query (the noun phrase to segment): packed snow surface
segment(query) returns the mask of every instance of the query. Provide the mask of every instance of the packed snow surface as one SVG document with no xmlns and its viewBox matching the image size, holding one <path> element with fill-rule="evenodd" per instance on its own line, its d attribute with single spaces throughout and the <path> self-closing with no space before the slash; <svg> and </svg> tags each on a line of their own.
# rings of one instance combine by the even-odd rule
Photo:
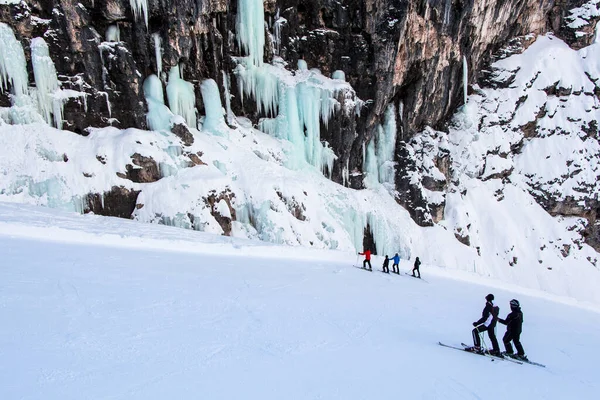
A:
<svg viewBox="0 0 600 400">
<path fill-rule="evenodd" d="M 420 269 L 427 282 L 403 275 L 385 275 L 378 271 L 382 259 L 376 258 L 373 273 L 355 268 L 356 256 L 350 253 L 282 246 L 112 218 L 76 214 L 32 206 L 0 203 L 0 321 L 0 399 L 162 399 L 166 398 L 247 399 L 409 399 L 506 399 L 532 399 L 593 398 L 600 390 L 595 367 L 600 356 L 600 316 L 597 311 L 575 307 L 566 300 L 533 291 L 525 291 L 478 278 L 449 279 L 443 267 L 425 264 Z M 519 298 L 525 317 L 522 341 L 529 358 L 546 364 L 547 368 L 498 361 L 438 346 L 438 341 L 454 344 L 470 341 L 471 322 L 479 318 L 486 294 L 492 292 L 505 317 L 510 299 Z M 401 260 L 400 269 L 408 272 L 413 260 Z M 501 337 L 505 328 L 500 324 L 497 334 Z"/>
</svg>

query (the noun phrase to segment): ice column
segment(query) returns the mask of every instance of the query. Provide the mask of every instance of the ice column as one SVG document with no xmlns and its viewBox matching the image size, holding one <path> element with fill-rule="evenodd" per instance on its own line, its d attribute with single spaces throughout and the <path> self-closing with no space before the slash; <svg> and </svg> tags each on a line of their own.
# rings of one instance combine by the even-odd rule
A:
<svg viewBox="0 0 600 400">
<path fill-rule="evenodd" d="M 148 5 L 147 0 L 130 0 L 130 5 L 132 9 L 134 16 L 135 19 L 137 20 L 143 15 L 146 27 L 148 27 Z"/>
<path fill-rule="evenodd" d="M 394 160 L 396 140 L 396 131 L 397 127 L 396 118 L 396 109 L 393 103 L 388 106 L 384 115 L 384 122 L 383 126 L 379 127 L 379 137 L 377 143 L 377 153 L 379 162 L 378 169 L 379 183 L 394 183 L 395 175 L 395 164 Z"/>
<path fill-rule="evenodd" d="M 451 4 L 452 0 L 446 0 L 445 3 L 444 12 L 444 16 L 443 21 L 444 25 L 448 25 L 450 21 L 450 16 Z"/>
<path fill-rule="evenodd" d="M 47 123 L 61 130 L 62 126 L 63 103 L 60 97 L 60 89 L 55 66 L 49 55 L 48 47 L 44 39 L 38 37 L 31 40 L 31 57 L 35 79 L 38 104 L 38 109 Z"/>
<path fill-rule="evenodd" d="M 148 112 L 146 116 L 149 129 L 158 131 L 163 130 L 170 130 L 171 122 L 173 115 L 169 109 L 164 104 L 164 97 L 162 83 L 156 75 L 150 75 L 145 80 L 143 85 L 144 93 L 148 106 Z"/>
<path fill-rule="evenodd" d="M 218 126 L 224 123 L 223 114 L 223 110 L 221 102 L 219 90 L 216 82 L 212 79 L 206 79 L 200 86 L 203 100 L 206 114 L 203 125 L 203 130 L 214 132 L 217 130 Z"/>
<path fill-rule="evenodd" d="M 159 33 L 154 33 L 152 35 L 154 42 L 155 52 L 156 66 L 157 70 L 157 74 L 159 77 L 162 72 L 162 48 L 161 46 L 162 40 Z"/>
<path fill-rule="evenodd" d="M 466 105 L 467 101 L 468 83 L 468 65 L 466 56 L 463 56 L 463 90 L 464 104 Z"/>
<path fill-rule="evenodd" d="M 273 41 L 274 43 L 274 51 L 276 55 L 279 55 L 281 46 L 281 32 L 282 26 L 288 21 L 284 18 L 280 17 L 279 13 L 279 9 L 278 7 L 275 15 L 275 19 L 273 27 L 274 35 Z"/>
<path fill-rule="evenodd" d="M 236 28 L 238 45 L 248 54 L 253 65 L 258 66 L 262 65 L 263 61 L 265 38 L 264 9 L 263 0 L 238 0 L 238 6 L 236 24 Z"/>
<path fill-rule="evenodd" d="M 224 90 L 226 109 L 226 114 L 227 122 L 231 124 L 234 118 L 234 116 L 231 107 L 231 103 L 230 84 L 229 75 L 224 71 L 222 71 L 223 79 Z"/>
<path fill-rule="evenodd" d="M 12 100 L 14 102 L 21 97 L 28 95 L 28 77 L 25 57 L 21 43 L 15 37 L 12 28 L 4 23 L 0 23 L 0 90 L 4 92 L 9 89 L 9 83 L 14 97 Z"/>
<path fill-rule="evenodd" d="M 170 109 L 174 114 L 182 116 L 189 127 L 197 128 L 194 85 L 180 78 L 179 66 L 175 66 L 170 69 L 167 87 L 167 93 Z"/>
<path fill-rule="evenodd" d="M 366 174 L 367 183 L 388 183 L 393 184 L 395 177 L 395 164 L 394 160 L 397 124 L 396 119 L 396 109 L 394 104 L 390 104 L 386 110 L 383 124 L 378 126 L 375 137 L 369 143 L 366 148 L 364 158 L 364 170 Z"/>
</svg>

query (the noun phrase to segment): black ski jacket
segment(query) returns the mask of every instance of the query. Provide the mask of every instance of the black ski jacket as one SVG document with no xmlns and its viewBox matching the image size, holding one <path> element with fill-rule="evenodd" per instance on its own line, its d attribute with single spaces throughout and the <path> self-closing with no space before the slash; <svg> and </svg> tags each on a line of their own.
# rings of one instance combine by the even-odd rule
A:
<svg viewBox="0 0 600 400">
<path fill-rule="evenodd" d="M 473 324 L 476 326 L 480 325 L 485 322 L 486 322 L 492 311 L 493 305 L 492 303 L 488 301 L 485 306 L 482 312 L 482 317 Z"/>
<path fill-rule="evenodd" d="M 522 331 L 523 318 L 523 314 L 520 308 L 510 310 L 512 312 L 507 315 L 506 319 L 498 319 L 499 322 L 507 326 L 507 333 L 514 334 L 520 334 Z"/>
</svg>

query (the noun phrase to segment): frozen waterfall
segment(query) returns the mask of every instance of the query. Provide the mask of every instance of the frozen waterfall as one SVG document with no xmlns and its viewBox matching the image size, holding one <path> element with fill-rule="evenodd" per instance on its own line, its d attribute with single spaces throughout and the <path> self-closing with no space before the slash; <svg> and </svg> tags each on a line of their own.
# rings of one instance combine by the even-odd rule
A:
<svg viewBox="0 0 600 400">
<path fill-rule="evenodd" d="M 236 28 L 238 45 L 247 53 L 253 65 L 258 66 L 262 65 L 263 61 L 265 40 L 265 33 L 264 10 L 263 0 L 238 0 L 238 6 L 236 24 Z"/>
<path fill-rule="evenodd" d="M 396 115 L 396 108 L 392 102 L 388 106 L 384 114 L 383 124 L 377 126 L 376 134 L 366 147 L 364 154 L 364 170 L 367 174 L 365 182 L 368 186 L 377 183 L 394 185 L 395 175 L 395 164 L 394 159 L 395 155 L 396 135 L 397 126 Z"/>
<path fill-rule="evenodd" d="M 60 97 L 60 87 L 54 63 L 50 57 L 48 47 L 44 39 L 38 37 L 31 40 L 31 57 L 35 79 L 38 104 L 38 109 L 48 125 L 53 125 L 60 130 L 62 127 L 63 101 Z"/>
<path fill-rule="evenodd" d="M 13 96 L 13 102 L 20 97 L 28 95 L 28 78 L 26 62 L 24 52 L 21 44 L 16 38 L 11 27 L 4 23 L 0 23 L 0 89 L 4 92 L 8 90 L 10 85 Z"/>
</svg>

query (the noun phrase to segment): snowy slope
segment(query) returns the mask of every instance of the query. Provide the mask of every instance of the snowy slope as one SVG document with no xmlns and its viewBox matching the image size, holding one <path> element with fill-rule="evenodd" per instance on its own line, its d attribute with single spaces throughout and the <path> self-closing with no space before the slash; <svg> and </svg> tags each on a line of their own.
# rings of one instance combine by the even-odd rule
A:
<svg viewBox="0 0 600 400">
<path fill-rule="evenodd" d="M 354 254 L 280 246 L 110 218 L 70 214 L 45 208 L 0 203 L 0 316 L 4 329 L 0 330 L 0 399 L 138 399 L 183 398 L 341 399 L 394 398 L 461 399 L 593 398 L 600 388 L 596 376 L 596 361 L 600 355 L 600 313 L 565 304 L 564 299 L 545 299 L 535 292 L 515 293 L 513 289 L 445 278 L 443 268 L 427 265 L 421 268 L 428 283 L 404 276 L 392 276 L 353 268 Z M 547 369 L 496 361 L 437 346 L 439 339 L 450 343 L 469 342 L 471 322 L 479 317 L 486 293 L 493 292 L 504 316 L 510 298 L 520 299 L 526 320 L 522 341 L 530 358 L 546 363 Z M 401 269 L 407 271 L 411 263 L 403 259 Z"/>
</svg>

